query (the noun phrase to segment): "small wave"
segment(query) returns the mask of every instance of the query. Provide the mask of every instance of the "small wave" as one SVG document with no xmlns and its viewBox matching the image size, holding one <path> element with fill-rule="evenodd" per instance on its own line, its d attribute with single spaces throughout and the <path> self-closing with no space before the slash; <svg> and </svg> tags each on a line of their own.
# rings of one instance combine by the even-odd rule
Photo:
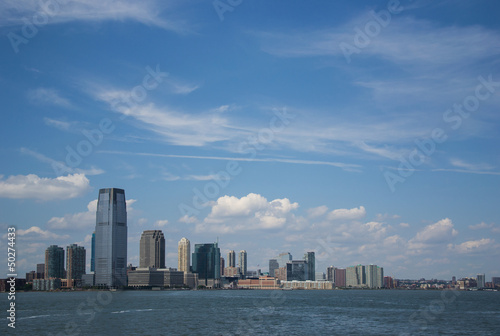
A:
<svg viewBox="0 0 500 336">
<path fill-rule="evenodd" d="M 136 311 L 138 312 L 147 311 L 151 311 L 154 309 L 137 309 Z"/>
<path fill-rule="evenodd" d="M 52 315 L 36 315 L 36 316 L 20 317 L 19 320 L 24 319 L 30 319 L 44 317 L 48 317 Z"/>
<path fill-rule="evenodd" d="M 131 311 L 127 310 L 121 310 L 123 311 L 119 311 L 111 312 L 112 313 L 127 313 Z"/>
</svg>

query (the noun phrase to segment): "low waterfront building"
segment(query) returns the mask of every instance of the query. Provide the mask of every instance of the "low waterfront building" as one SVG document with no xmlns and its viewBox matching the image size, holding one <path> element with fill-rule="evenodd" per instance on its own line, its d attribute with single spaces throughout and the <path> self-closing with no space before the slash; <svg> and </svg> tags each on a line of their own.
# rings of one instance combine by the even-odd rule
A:
<svg viewBox="0 0 500 336">
<path fill-rule="evenodd" d="M 92 273 L 82 275 L 82 286 L 85 287 L 90 287 L 95 286 L 95 274 L 94 272 L 90 272 Z"/>
<path fill-rule="evenodd" d="M 189 274 L 182 271 L 178 271 L 177 269 L 173 268 L 170 268 L 166 269 L 159 269 L 156 271 L 163 273 L 163 286 L 172 288 L 177 287 L 183 287 L 184 285 L 184 280 L 185 274 Z"/>
<path fill-rule="evenodd" d="M 184 279 L 183 283 L 185 287 L 186 286 L 190 288 L 197 288 L 198 284 L 198 274 L 189 272 L 184 272 Z"/>
<path fill-rule="evenodd" d="M 149 268 L 137 268 L 128 272 L 128 280 L 129 286 L 136 287 L 183 287 L 184 281 L 185 273 L 172 268 L 164 269 L 157 269 L 147 267 Z"/>
<path fill-rule="evenodd" d="M 279 289 L 280 287 L 280 282 L 277 278 L 269 276 L 260 276 L 258 279 L 256 278 L 247 279 L 238 281 L 238 288 L 245 289 Z"/>
<path fill-rule="evenodd" d="M 62 284 L 60 278 L 51 278 L 49 279 L 34 279 L 33 282 L 33 290 L 38 291 L 50 291 L 60 289 Z"/>
<path fill-rule="evenodd" d="M 164 286 L 164 276 L 163 272 L 158 272 L 156 269 L 147 267 L 148 268 L 137 268 L 128 272 L 128 285 L 132 287 L 157 287 Z"/>
<path fill-rule="evenodd" d="M 283 290 L 284 289 L 295 289 L 314 290 L 312 289 L 321 290 L 330 290 L 334 289 L 334 285 L 333 282 L 327 281 L 309 281 L 311 280 L 301 281 L 294 280 L 292 281 L 285 281 L 281 282 Z"/>
</svg>

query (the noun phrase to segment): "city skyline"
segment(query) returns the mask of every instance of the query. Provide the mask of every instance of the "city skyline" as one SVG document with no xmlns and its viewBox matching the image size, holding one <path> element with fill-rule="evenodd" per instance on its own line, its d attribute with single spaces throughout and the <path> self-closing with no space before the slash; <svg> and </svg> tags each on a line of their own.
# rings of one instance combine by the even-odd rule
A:
<svg viewBox="0 0 500 336">
<path fill-rule="evenodd" d="M 498 1 L 431 2 L 422 0 L 334 2 L 317 1 L 295 2 L 243 1 L 223 12 L 214 8 L 213 2 L 148 0 L 140 3 L 124 0 L 114 4 L 80 1 L 51 8 L 34 1 L 9 1 L 0 3 L 5 19 L 0 24 L 2 61 L 0 84 L 3 120 L 0 124 L 0 229 L 3 237 L 10 226 L 16 227 L 17 269 L 22 275 L 44 260 L 45 249 L 52 244 L 65 247 L 75 243 L 86 248 L 86 270 L 94 258 L 90 255 L 100 187 L 113 186 L 127 190 L 127 263 L 140 265 L 140 237 L 144 230 L 162 230 L 165 236 L 167 266 L 178 267 L 177 245 L 182 236 L 199 243 L 219 240 L 223 257 L 230 251 L 248 250 L 247 270 L 266 269 L 270 259 L 288 250 L 299 260 L 307 251 L 314 251 L 316 268 L 324 271 L 328 265 L 383 265 L 385 272 L 403 278 L 450 278 L 454 276 L 500 276 L 499 180 L 500 176 L 500 63 L 500 23 L 493 14 L 500 10 Z"/>
</svg>

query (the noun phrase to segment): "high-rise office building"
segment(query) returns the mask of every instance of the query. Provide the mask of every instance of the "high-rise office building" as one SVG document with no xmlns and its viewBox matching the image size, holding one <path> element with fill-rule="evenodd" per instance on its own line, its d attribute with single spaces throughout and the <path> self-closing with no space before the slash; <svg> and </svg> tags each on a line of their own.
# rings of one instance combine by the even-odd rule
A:
<svg viewBox="0 0 500 336">
<path fill-rule="evenodd" d="M 306 281 L 309 273 L 308 272 L 308 263 L 304 260 L 291 260 L 293 261 L 287 263 L 286 266 L 286 280 L 289 281 L 297 280 L 298 281 Z"/>
<path fill-rule="evenodd" d="M 277 260 L 278 259 L 270 259 L 269 262 L 269 276 L 274 277 L 275 275 L 275 270 L 279 268 L 279 264 Z"/>
<path fill-rule="evenodd" d="M 115 287 L 127 286 L 127 216 L 125 194 L 124 189 L 110 188 L 99 190 L 96 218 L 95 239 L 95 282 L 96 286 Z"/>
<path fill-rule="evenodd" d="M 187 238 L 183 238 L 179 241 L 178 246 L 178 270 L 183 272 L 188 273 L 191 271 L 190 263 L 191 251 L 190 246 L 190 242 Z"/>
<path fill-rule="evenodd" d="M 91 243 L 91 259 L 90 270 L 91 272 L 95 272 L 95 230 L 92 234 Z"/>
<path fill-rule="evenodd" d="M 485 274 L 477 274 L 477 288 L 485 288 Z"/>
<path fill-rule="evenodd" d="M 225 275 L 224 271 L 225 267 L 225 261 L 223 257 L 221 255 L 220 260 L 220 275 L 223 276 Z"/>
<path fill-rule="evenodd" d="M 335 286 L 341 288 L 346 287 L 346 269 L 336 268 L 335 267 L 334 274 L 334 280 Z"/>
<path fill-rule="evenodd" d="M 310 280 L 315 281 L 315 252 L 306 252 L 304 255 L 304 259 L 307 263 L 308 264 L 307 269 L 308 269 L 307 276 L 306 280 Z"/>
<path fill-rule="evenodd" d="M 346 274 L 346 287 L 357 287 L 378 288 L 382 288 L 384 285 L 384 275 L 383 268 L 376 265 L 359 265 L 355 266 L 347 267 Z M 336 286 L 341 287 L 337 284 L 336 282 Z"/>
<path fill-rule="evenodd" d="M 66 269 L 67 273 L 66 278 L 69 280 L 78 279 L 82 279 L 82 275 L 85 274 L 86 258 L 86 251 L 84 247 L 76 244 L 72 244 L 67 246 L 66 253 Z"/>
<path fill-rule="evenodd" d="M 498 286 L 500 286 L 500 277 L 492 277 L 492 283 L 494 288 Z"/>
<path fill-rule="evenodd" d="M 366 276 L 365 274 L 366 284 L 368 288 L 373 288 L 377 287 L 377 266 L 375 265 L 366 265 L 365 268 Z"/>
<path fill-rule="evenodd" d="M 192 255 L 192 272 L 198 274 L 198 282 L 200 285 L 204 285 L 208 287 L 218 287 L 220 283 L 220 250 L 217 243 L 211 243 L 207 244 L 195 244 L 195 249 Z"/>
<path fill-rule="evenodd" d="M 376 288 L 383 288 L 384 286 L 384 276 L 383 267 L 381 267 L 377 266 L 377 277 Z"/>
<path fill-rule="evenodd" d="M 239 265 L 241 273 L 243 278 L 245 278 L 247 273 L 247 253 L 245 250 L 241 250 L 239 253 Z"/>
<path fill-rule="evenodd" d="M 234 250 L 230 250 L 228 254 L 228 267 L 236 267 L 236 257 L 235 252 Z"/>
<path fill-rule="evenodd" d="M 346 286 L 349 287 L 361 287 L 366 286 L 366 275 L 365 266 L 361 265 L 356 265 L 358 266 L 353 266 L 347 267 L 346 272 Z"/>
<path fill-rule="evenodd" d="M 326 280 L 331 282 L 335 282 L 335 267 L 333 266 L 329 266 L 328 268 L 327 266 L 327 271 Z"/>
<path fill-rule="evenodd" d="M 45 264 L 41 263 L 43 264 L 37 264 L 36 274 L 36 278 L 39 279 L 44 279 L 45 271 Z"/>
<path fill-rule="evenodd" d="M 286 267 L 286 265 L 287 263 L 292 261 L 292 255 L 288 252 L 284 252 L 286 253 L 280 253 L 276 258 L 280 268 L 282 267 Z"/>
<path fill-rule="evenodd" d="M 144 230 L 141 236 L 140 243 L 140 255 L 139 268 L 165 268 L 165 239 L 163 234 L 161 230 Z"/>
<path fill-rule="evenodd" d="M 45 254 L 45 269 L 44 271 L 45 275 L 45 279 L 56 278 L 65 278 L 64 261 L 64 249 L 56 245 L 51 245 L 46 249 Z"/>
</svg>

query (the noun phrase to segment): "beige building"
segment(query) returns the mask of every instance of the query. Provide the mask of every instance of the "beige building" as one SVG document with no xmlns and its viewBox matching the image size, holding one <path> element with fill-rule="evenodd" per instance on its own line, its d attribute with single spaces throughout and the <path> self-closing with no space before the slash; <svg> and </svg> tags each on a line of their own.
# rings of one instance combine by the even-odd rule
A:
<svg viewBox="0 0 500 336">
<path fill-rule="evenodd" d="M 268 276 L 262 276 L 258 278 L 260 279 L 251 279 L 239 280 L 238 283 L 238 288 L 253 289 L 280 289 L 280 281 L 276 278 Z"/>
<path fill-rule="evenodd" d="M 224 276 L 227 277 L 239 277 L 240 275 L 240 268 L 238 267 L 226 267 L 224 270 Z"/>
<path fill-rule="evenodd" d="M 178 245 L 178 270 L 186 273 L 190 272 L 190 257 L 191 251 L 190 246 L 190 242 L 188 239 L 183 237 L 179 242 Z"/>
<path fill-rule="evenodd" d="M 333 282 L 327 281 L 297 281 L 293 280 L 295 281 L 284 281 L 281 283 L 283 289 L 300 289 L 311 290 L 315 289 L 322 290 L 330 290 L 334 289 L 334 285 Z"/>
</svg>

